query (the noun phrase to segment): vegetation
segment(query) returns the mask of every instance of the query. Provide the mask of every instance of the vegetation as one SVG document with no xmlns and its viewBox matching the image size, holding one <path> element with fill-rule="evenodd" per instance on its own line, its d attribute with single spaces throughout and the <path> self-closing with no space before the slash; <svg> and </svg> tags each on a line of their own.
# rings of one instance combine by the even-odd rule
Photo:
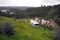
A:
<svg viewBox="0 0 60 40">
<path fill-rule="evenodd" d="M 9 35 L 11 36 L 7 35 L 1 35 L 0 33 L 0 40 L 53 40 L 53 35 L 52 31 L 48 29 L 43 27 L 44 26 L 39 26 L 38 28 L 34 28 L 34 27 L 30 25 L 29 20 L 31 19 L 27 19 L 28 21 L 26 23 L 22 21 L 20 21 L 10 18 L 0 16 L 0 22 L 8 22 L 12 23 L 13 26 L 11 27 L 13 27 L 15 32 L 14 35 Z"/>
<path fill-rule="evenodd" d="M 0 15 L 3 16 L 11 17 L 20 18 L 26 18 L 37 17 L 35 16 L 47 19 L 54 19 L 56 17 L 60 17 L 60 13 L 59 15 L 60 11 L 60 4 L 52 6 L 48 6 L 36 7 L 31 7 L 25 10 L 13 9 L 15 8 L 7 9 L 10 10 L 5 13 L 3 11 L 3 14 L 0 10 Z M 11 12 L 15 13 L 13 14 L 8 14 Z M 52 16 L 52 17 L 51 18 L 51 16 Z"/>
</svg>

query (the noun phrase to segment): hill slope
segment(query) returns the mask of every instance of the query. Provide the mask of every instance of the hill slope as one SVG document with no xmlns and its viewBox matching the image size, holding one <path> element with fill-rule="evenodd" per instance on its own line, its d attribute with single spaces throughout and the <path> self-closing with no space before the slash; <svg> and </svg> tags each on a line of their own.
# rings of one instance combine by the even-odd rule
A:
<svg viewBox="0 0 60 40">
<path fill-rule="evenodd" d="M 25 24 L 23 21 L 18 21 L 14 19 L 4 17 L 0 17 L 0 22 L 4 22 L 2 21 L 6 22 L 10 22 L 14 25 L 15 35 L 10 36 L 4 35 L 0 35 L 0 40 L 53 40 L 53 32 L 52 34 L 51 30 L 48 29 L 43 27 L 44 26 L 41 26 L 37 28 L 32 27 L 29 23 L 29 20 L 30 19 L 26 19 L 28 20 Z"/>
</svg>

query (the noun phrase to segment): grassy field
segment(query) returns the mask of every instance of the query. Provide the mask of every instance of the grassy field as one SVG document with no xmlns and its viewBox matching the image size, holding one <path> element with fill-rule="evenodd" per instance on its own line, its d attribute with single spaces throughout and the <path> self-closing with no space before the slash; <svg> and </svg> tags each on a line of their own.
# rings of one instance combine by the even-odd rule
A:
<svg viewBox="0 0 60 40">
<path fill-rule="evenodd" d="M 28 20 L 25 24 L 23 21 L 18 21 L 14 19 L 10 18 L 2 17 L 0 17 L 0 22 L 11 22 L 14 26 L 15 34 L 10 36 L 6 35 L 1 35 L 0 33 L 0 40 L 53 40 L 53 35 L 52 31 L 48 29 L 43 27 L 44 26 L 39 26 L 38 28 L 34 28 L 34 27 L 30 25 L 29 20 L 29 19 L 26 20 Z"/>
</svg>

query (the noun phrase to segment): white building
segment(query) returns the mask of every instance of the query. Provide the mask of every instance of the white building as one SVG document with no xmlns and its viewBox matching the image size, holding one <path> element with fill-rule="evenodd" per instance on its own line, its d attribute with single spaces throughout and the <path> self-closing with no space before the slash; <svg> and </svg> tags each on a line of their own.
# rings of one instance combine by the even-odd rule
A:
<svg viewBox="0 0 60 40">
<path fill-rule="evenodd" d="M 14 12 L 10 12 L 9 14 L 14 14 Z"/>
<path fill-rule="evenodd" d="M 41 22 L 42 25 L 46 24 L 46 20 L 42 19 Z"/>
<path fill-rule="evenodd" d="M 7 13 L 7 10 L 0 10 L 3 12 Z"/>
<path fill-rule="evenodd" d="M 42 18 L 41 23 L 43 25 L 51 23 L 50 22 L 50 21 L 43 19 Z"/>
</svg>

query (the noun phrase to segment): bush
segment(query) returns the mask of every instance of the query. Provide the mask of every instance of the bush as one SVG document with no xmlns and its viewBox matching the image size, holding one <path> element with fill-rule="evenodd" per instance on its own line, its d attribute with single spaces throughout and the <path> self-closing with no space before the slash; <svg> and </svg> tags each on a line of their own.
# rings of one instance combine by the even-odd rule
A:
<svg viewBox="0 0 60 40">
<path fill-rule="evenodd" d="M 58 26 L 56 26 L 53 31 L 54 31 L 54 40 L 60 40 L 60 27 Z"/>
<path fill-rule="evenodd" d="M 7 22 L 8 23 L 0 23 L 0 33 L 9 35 L 14 34 L 14 32 L 13 25 L 11 23 Z"/>
</svg>

